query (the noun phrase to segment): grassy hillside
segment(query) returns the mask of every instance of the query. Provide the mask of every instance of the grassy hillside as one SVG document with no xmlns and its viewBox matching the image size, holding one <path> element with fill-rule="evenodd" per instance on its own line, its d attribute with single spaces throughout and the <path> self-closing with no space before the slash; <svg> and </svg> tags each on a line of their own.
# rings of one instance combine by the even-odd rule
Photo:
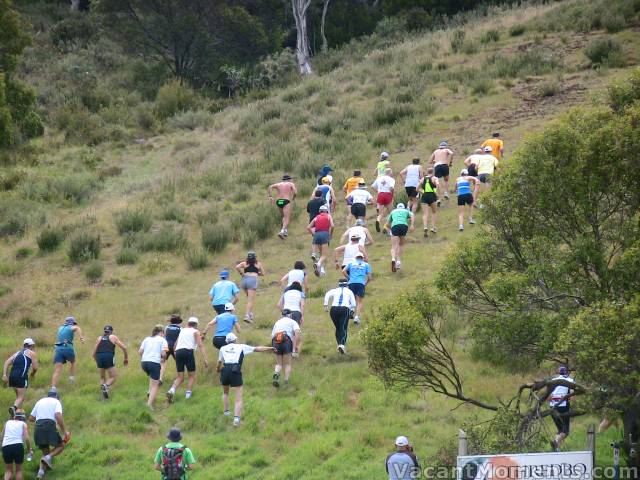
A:
<svg viewBox="0 0 640 480">
<path fill-rule="evenodd" d="M 248 247 L 256 250 L 266 269 L 257 298 L 257 323 L 243 329 L 241 340 L 254 344 L 268 343 L 271 325 L 278 317 L 279 280 L 298 258 L 307 261 L 311 240 L 305 232 L 305 205 L 319 167 L 327 160 L 336 168 L 335 185 L 340 187 L 352 168 L 362 168 L 369 182 L 380 150 L 388 150 L 396 173 L 416 155 L 426 160 L 440 139 L 447 139 L 456 153 L 455 172 L 464 157 L 494 130 L 501 131 L 509 157 L 524 135 L 574 105 L 587 104 L 638 60 L 639 37 L 633 28 L 616 31 L 603 23 L 574 32 L 575 23 L 588 22 L 591 2 L 579 1 L 500 11 L 457 28 L 419 35 L 386 49 L 369 51 L 356 45 L 321 58 L 323 74 L 265 98 L 213 114 L 202 111 L 188 111 L 158 136 L 108 142 L 93 146 L 69 146 L 55 130 L 32 145 L 34 161 L 7 168 L 2 174 L 3 232 L 8 232 L 0 246 L 0 352 L 5 359 L 26 335 L 34 336 L 43 366 L 28 393 L 27 408 L 49 388 L 54 330 L 66 315 L 75 315 L 84 331 L 88 342 L 77 346 L 80 369 L 74 386 L 61 381 L 60 390 L 73 440 L 48 478 L 157 479 L 149 464 L 170 425 L 180 426 L 199 463 L 197 478 L 256 479 L 384 478 L 383 459 L 397 434 L 408 434 L 421 458 L 432 458 L 455 438 L 458 427 L 483 413 L 424 392 L 388 392 L 369 372 L 356 327 L 351 326 L 347 357 L 336 354 L 331 321 L 322 309 L 320 296 L 338 280 L 338 271 L 312 281 L 305 317 L 303 354 L 295 363 L 291 386 L 277 391 L 271 386 L 272 356 L 258 353 L 245 362 L 245 410 L 242 427 L 235 430 L 222 414 L 221 392 L 213 370 L 201 367 L 193 399 L 148 411 L 145 406 L 146 379 L 134 354 L 141 340 L 173 311 L 207 320 L 213 315 L 206 295 L 219 270 L 242 260 Z M 401 271 L 391 277 L 388 239 L 378 234 L 370 251 L 375 280 L 368 288 L 364 321 L 375 312 L 375 305 L 436 274 L 447 249 L 470 230 L 458 233 L 454 199 L 440 210 L 438 236 L 424 240 L 419 232 L 410 236 Z M 548 372 L 508 373 L 470 357 L 465 349 L 465 324 L 453 320 L 448 331 L 468 390 L 482 399 L 505 398 L 522 381 Z M 120 377 L 108 402 L 101 399 L 97 374 L 89 352 L 107 322 L 130 348 L 134 359 L 127 369 L 118 364 Z M 285 242 L 274 237 L 279 228 L 276 210 L 265 201 L 265 187 L 286 171 L 292 172 L 302 195 L 295 205 L 296 219 Z M 96 260 L 73 262 L 68 253 L 88 236 L 100 237 L 101 250 Z M 585 48 L 609 37 L 621 48 L 595 67 L 585 55 Z M 595 419 L 579 419 L 565 448 L 584 448 L 586 425 Z M 3 388 L 0 403 L 8 405 L 14 393 Z M 339 234 L 345 229 L 343 209 L 336 214 Z M 609 457 L 608 440 L 601 440 L 600 458 Z M 616 2 L 611 15 L 627 7 Z M 209 359 L 213 363 L 215 349 L 208 345 Z M 244 314 L 244 297 L 238 311 Z M 613 427 L 606 438 L 617 435 Z"/>
</svg>

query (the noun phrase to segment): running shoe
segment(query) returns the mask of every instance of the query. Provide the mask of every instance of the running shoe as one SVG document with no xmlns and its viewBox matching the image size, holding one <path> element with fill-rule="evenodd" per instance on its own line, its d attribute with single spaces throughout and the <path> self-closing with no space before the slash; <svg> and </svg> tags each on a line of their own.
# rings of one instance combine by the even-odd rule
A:
<svg viewBox="0 0 640 480">
<path fill-rule="evenodd" d="M 285 237 L 284 231 L 283 229 L 278 233 L 278 237 L 281 239 L 284 239 Z"/>
<path fill-rule="evenodd" d="M 174 400 L 175 390 L 174 392 L 171 388 L 166 394 L 168 402 L 168 403 L 172 404 Z"/>
<path fill-rule="evenodd" d="M 273 386 L 277 388 L 278 387 L 280 386 L 279 379 L 279 375 L 278 373 L 274 373 L 273 376 L 273 383 L 272 381 Z"/>
<path fill-rule="evenodd" d="M 104 384 L 102 384 L 101 387 L 102 394 L 105 400 L 109 398 L 109 392 L 108 385 Z"/>
<path fill-rule="evenodd" d="M 481 203 L 478 208 L 480 209 L 484 209 L 484 204 Z"/>
<path fill-rule="evenodd" d="M 252 324 L 253 323 L 252 314 L 246 314 L 244 320 L 247 324 L 248 323 Z"/>
<path fill-rule="evenodd" d="M 234 427 L 238 427 L 240 424 L 240 417 L 238 416 L 234 416 L 233 425 Z"/>
<path fill-rule="evenodd" d="M 469 224 L 473 224 L 472 225 L 476 223 L 474 219 L 473 218 L 469 218 Z"/>
<path fill-rule="evenodd" d="M 444 194 L 444 198 L 446 199 L 450 199 L 450 197 L 449 193 L 445 191 Z"/>
<path fill-rule="evenodd" d="M 190 399 L 192 396 L 192 392 L 190 391 L 186 391 L 185 395 L 185 399 Z"/>
<path fill-rule="evenodd" d="M 426 228 L 423 229 L 423 234 L 424 238 L 428 238 L 428 229 Z"/>
<path fill-rule="evenodd" d="M 325 276 L 326 274 L 326 272 L 323 266 L 322 268 L 321 266 L 320 271 L 320 276 Z"/>
<path fill-rule="evenodd" d="M 16 407 L 14 406 L 12 406 L 8 408 L 8 410 L 10 414 L 10 418 L 11 418 L 15 417 Z"/>
<path fill-rule="evenodd" d="M 313 266 L 314 273 L 318 278 L 320 275 L 320 271 L 317 263 L 314 263 Z"/>
<path fill-rule="evenodd" d="M 36 479 L 41 479 L 45 478 L 45 473 L 44 469 L 40 468 L 37 473 Z"/>
<path fill-rule="evenodd" d="M 73 384 L 75 381 L 75 377 L 73 376 L 69 376 L 68 381 L 69 379 L 69 383 Z"/>
<path fill-rule="evenodd" d="M 377 218 L 375 224 L 376 232 L 380 233 L 381 232 L 380 223 L 380 222 Z"/>
<path fill-rule="evenodd" d="M 432 227 L 431 230 L 431 232 L 435 234 L 436 232 L 437 234 L 437 230 L 436 227 Z"/>
<path fill-rule="evenodd" d="M 394 260 L 392 260 L 391 263 L 391 270 L 394 274 L 397 270 L 396 261 Z"/>
<path fill-rule="evenodd" d="M 288 235 L 288 229 L 283 229 L 284 238 L 285 237 L 289 236 Z"/>
<path fill-rule="evenodd" d="M 163 379 L 159 379 L 159 386 L 162 386 L 163 384 Z"/>
<path fill-rule="evenodd" d="M 41 462 L 46 468 L 51 469 L 53 468 L 52 463 L 52 457 L 48 454 L 46 455 L 45 455 L 41 458 Z"/>
<path fill-rule="evenodd" d="M 311 253 L 310 258 L 311 258 L 313 262 L 317 262 L 318 261 L 318 257 L 316 253 L 314 252 L 315 253 Z"/>
<path fill-rule="evenodd" d="M 343 354 L 343 356 L 346 352 L 346 349 L 344 345 L 338 345 L 337 349 L 339 353 Z"/>
<path fill-rule="evenodd" d="M 559 447 L 556 441 L 555 440 L 551 440 L 550 443 L 552 450 L 552 452 L 557 452 L 559 451 Z"/>
<path fill-rule="evenodd" d="M 354 323 L 355 325 L 359 325 L 361 321 L 360 320 L 359 316 L 356 315 L 354 318 Z"/>
<path fill-rule="evenodd" d="M 396 270 L 399 270 L 401 267 L 401 262 L 402 261 L 398 260 L 396 262 Z"/>
<path fill-rule="evenodd" d="M 230 411 L 228 410 L 224 410 L 223 415 L 228 417 L 229 416 L 231 415 Z"/>
<path fill-rule="evenodd" d="M 459 225 L 459 231 L 463 231 L 464 230 L 464 226 L 462 225 L 463 224 Z"/>
</svg>

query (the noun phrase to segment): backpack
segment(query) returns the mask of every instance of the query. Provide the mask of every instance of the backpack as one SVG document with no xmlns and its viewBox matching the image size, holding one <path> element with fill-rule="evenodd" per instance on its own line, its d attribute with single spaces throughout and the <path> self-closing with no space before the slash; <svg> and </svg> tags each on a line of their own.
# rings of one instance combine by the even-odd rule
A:
<svg viewBox="0 0 640 480">
<path fill-rule="evenodd" d="M 185 470 L 183 462 L 184 452 L 186 447 L 184 446 L 180 448 L 170 448 L 166 446 L 163 446 L 162 451 L 162 466 L 163 480 L 181 480 L 185 474 Z"/>
<path fill-rule="evenodd" d="M 277 332 L 274 338 L 275 343 L 281 344 L 286 342 L 288 338 L 288 336 L 285 331 L 279 331 L 281 332 Z"/>
</svg>

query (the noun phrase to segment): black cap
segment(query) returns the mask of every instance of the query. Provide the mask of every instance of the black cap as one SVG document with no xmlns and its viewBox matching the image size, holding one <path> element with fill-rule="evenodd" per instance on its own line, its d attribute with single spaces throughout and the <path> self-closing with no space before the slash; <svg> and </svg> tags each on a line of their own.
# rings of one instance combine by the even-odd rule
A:
<svg viewBox="0 0 640 480">
<path fill-rule="evenodd" d="M 113 331 L 113 327 L 110 325 L 105 325 L 104 328 L 104 332 L 107 333 L 112 333 Z"/>
<path fill-rule="evenodd" d="M 287 309 L 285 309 L 282 311 L 282 315 L 285 316 L 289 316 L 291 314 L 291 310 Z"/>
<path fill-rule="evenodd" d="M 179 442 L 182 438 L 181 432 L 180 429 L 173 427 L 175 428 L 171 428 L 167 436 L 168 439 L 172 442 Z"/>
<path fill-rule="evenodd" d="M 53 387 L 48 391 L 47 396 L 48 397 L 55 398 L 59 398 L 58 392 L 56 388 L 54 387 Z"/>
<path fill-rule="evenodd" d="M 339 279 L 338 281 L 338 285 L 341 286 L 348 284 L 348 280 L 343 278 L 344 279 Z"/>
</svg>

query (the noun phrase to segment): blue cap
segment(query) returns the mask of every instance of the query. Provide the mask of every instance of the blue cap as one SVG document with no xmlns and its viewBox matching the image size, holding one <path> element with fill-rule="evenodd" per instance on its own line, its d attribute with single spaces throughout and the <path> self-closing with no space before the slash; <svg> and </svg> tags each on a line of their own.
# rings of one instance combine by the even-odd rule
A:
<svg viewBox="0 0 640 480">
<path fill-rule="evenodd" d="M 223 278 L 228 278 L 229 276 L 229 271 L 225 269 L 220 272 L 220 277 Z"/>
<path fill-rule="evenodd" d="M 73 325 L 77 324 L 77 322 L 75 318 L 71 316 L 70 316 L 66 318 L 64 324 L 67 325 Z"/>
</svg>

